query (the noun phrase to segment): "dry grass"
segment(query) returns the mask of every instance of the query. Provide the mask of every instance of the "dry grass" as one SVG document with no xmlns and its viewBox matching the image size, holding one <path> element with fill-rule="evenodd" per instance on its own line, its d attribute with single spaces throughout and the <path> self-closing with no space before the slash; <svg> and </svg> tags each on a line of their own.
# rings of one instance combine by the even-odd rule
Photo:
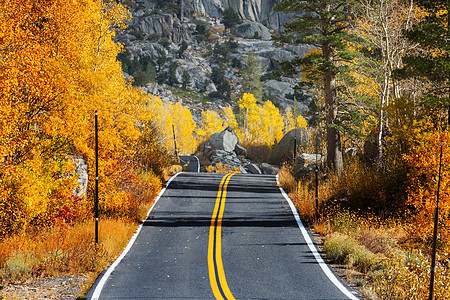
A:
<svg viewBox="0 0 450 300">
<path fill-rule="evenodd" d="M 92 272 L 99 272 L 121 252 L 136 229 L 136 224 L 121 220 L 108 219 L 99 221 L 99 245 L 94 244 L 94 223 L 91 221 L 70 226 L 65 224 L 60 224 L 49 229 L 45 229 L 35 233 L 28 233 L 18 236 L 9 237 L 0 242 L 0 279 L 3 284 L 22 282 L 30 278 L 39 278 L 55 276 L 66 274 L 80 274 Z"/>
<path fill-rule="evenodd" d="M 323 248 L 326 253 L 328 258 L 338 263 L 342 263 L 347 264 L 349 268 L 353 268 L 366 275 L 370 271 L 378 270 L 384 268 L 384 262 L 387 258 L 383 255 L 373 253 L 363 245 L 351 237 L 347 235 L 336 232 L 327 237 L 324 243 Z"/>
<path fill-rule="evenodd" d="M 290 195 L 293 193 L 296 193 L 297 189 L 297 183 L 295 179 L 292 175 L 290 169 L 288 165 L 283 165 L 278 174 L 278 180 L 280 185 L 285 191 L 287 193 Z"/>
<path fill-rule="evenodd" d="M 163 172 L 163 177 L 165 181 L 168 181 L 170 177 L 177 173 L 182 171 L 183 167 L 180 165 L 172 165 L 164 169 Z"/>
<path fill-rule="evenodd" d="M 240 168 L 226 164 L 217 163 L 217 164 L 206 167 L 206 171 L 209 173 L 232 173 L 230 172 L 237 173 L 241 173 Z"/>
</svg>

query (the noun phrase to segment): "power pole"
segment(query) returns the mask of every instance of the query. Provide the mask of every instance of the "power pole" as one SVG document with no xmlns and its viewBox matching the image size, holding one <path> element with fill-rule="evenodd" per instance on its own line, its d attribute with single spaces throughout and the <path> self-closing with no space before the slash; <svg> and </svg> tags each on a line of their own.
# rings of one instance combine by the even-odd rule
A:
<svg viewBox="0 0 450 300">
<path fill-rule="evenodd" d="M 174 124 L 172 124 L 173 133 L 174 147 L 175 151 L 174 149 L 175 153 L 175 158 L 178 163 L 179 160 L 178 152 L 177 148 L 176 139 L 175 133 Z"/>
<path fill-rule="evenodd" d="M 439 206 L 439 196 L 440 192 L 441 174 L 442 161 L 443 149 L 443 141 L 441 141 L 440 155 L 439 166 L 438 178 L 437 195 L 437 201 L 435 210 L 434 221 L 433 244 L 432 253 L 431 272 L 430 279 L 429 296 L 429 300 L 433 299 L 434 280 L 435 274 L 435 264 L 436 256 L 437 238 L 438 228 Z"/>
<path fill-rule="evenodd" d="M 95 193 L 94 198 L 95 196 L 94 203 L 95 223 L 95 243 L 98 244 L 98 228 L 99 214 L 98 209 L 99 211 L 98 198 L 98 184 L 99 180 L 98 169 L 98 114 L 96 110 L 95 113 L 95 175 Z"/>
</svg>

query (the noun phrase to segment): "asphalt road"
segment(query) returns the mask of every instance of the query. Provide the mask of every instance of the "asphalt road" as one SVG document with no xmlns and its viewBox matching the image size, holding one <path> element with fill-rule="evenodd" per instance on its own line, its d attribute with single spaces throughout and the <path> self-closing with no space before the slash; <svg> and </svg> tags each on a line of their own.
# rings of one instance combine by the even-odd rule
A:
<svg viewBox="0 0 450 300">
<path fill-rule="evenodd" d="M 200 172 L 200 164 L 198 158 L 195 156 L 179 156 L 180 162 L 180 163 L 185 171 L 192 172 Z"/>
<path fill-rule="evenodd" d="M 98 280 L 85 297 L 92 299 L 94 292 L 102 299 L 344 299 L 355 298 L 332 274 L 321 260 L 317 260 L 318 254 L 311 251 L 312 244 L 308 236 L 305 241 L 305 230 L 301 231 L 288 203 L 276 185 L 276 176 L 264 175 L 181 173 L 170 183 L 142 227 L 134 243 L 126 254 L 108 276 L 103 276 L 103 284 Z"/>
</svg>

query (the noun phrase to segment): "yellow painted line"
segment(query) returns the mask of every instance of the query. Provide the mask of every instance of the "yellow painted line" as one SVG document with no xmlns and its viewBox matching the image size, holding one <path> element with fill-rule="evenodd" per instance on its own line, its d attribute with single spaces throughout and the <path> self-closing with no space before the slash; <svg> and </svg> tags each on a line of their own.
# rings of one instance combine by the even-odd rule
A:
<svg viewBox="0 0 450 300">
<path fill-rule="evenodd" d="M 218 299 L 222 299 L 235 300 L 227 284 L 222 260 L 221 241 L 221 236 L 222 220 L 224 212 L 227 188 L 229 182 L 234 173 L 232 173 L 224 176 L 221 181 L 217 195 L 214 210 L 212 215 L 209 235 L 208 254 L 208 265 L 210 282 L 214 295 Z"/>
</svg>

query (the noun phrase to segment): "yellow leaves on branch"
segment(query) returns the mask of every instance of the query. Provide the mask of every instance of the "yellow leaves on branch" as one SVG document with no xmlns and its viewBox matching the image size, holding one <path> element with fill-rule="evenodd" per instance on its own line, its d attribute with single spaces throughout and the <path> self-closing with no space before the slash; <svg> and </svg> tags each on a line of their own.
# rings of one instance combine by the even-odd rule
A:
<svg viewBox="0 0 450 300">
<path fill-rule="evenodd" d="M 202 114 L 199 128 L 195 131 L 199 140 L 199 141 L 203 142 L 207 140 L 212 134 L 223 131 L 225 128 L 225 123 L 218 113 L 214 111 L 207 110 L 202 112 Z"/>
<path fill-rule="evenodd" d="M 272 102 L 267 101 L 262 105 L 256 103 L 257 101 L 253 94 L 245 93 L 238 102 L 239 107 L 244 110 L 244 127 L 243 131 L 244 141 L 249 141 L 258 144 L 271 146 L 275 141 L 279 141 L 283 137 L 284 121 L 279 112 L 278 108 L 275 107 Z"/>
<path fill-rule="evenodd" d="M 170 102 L 164 104 L 158 96 L 152 96 L 147 99 L 147 105 L 149 108 L 152 122 L 157 127 L 159 132 L 158 143 L 170 153 L 174 153 L 175 144 L 173 138 L 173 127 L 175 130 L 175 134 L 177 146 L 179 154 L 189 154 L 193 153 L 197 145 L 196 140 L 194 136 L 194 132 L 196 128 L 196 124 L 191 113 L 188 108 L 184 107 L 178 102 L 174 104 Z"/>
</svg>

